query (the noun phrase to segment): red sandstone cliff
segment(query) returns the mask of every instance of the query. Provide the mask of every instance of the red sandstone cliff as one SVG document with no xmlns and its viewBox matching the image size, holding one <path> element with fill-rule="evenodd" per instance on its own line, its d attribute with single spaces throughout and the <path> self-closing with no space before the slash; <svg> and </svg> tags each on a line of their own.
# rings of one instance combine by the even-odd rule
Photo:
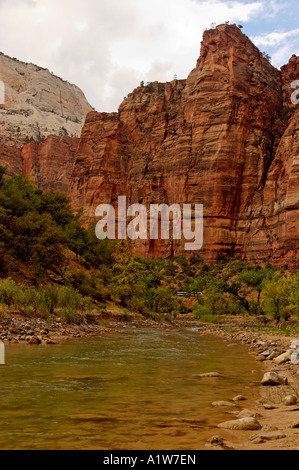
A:
<svg viewBox="0 0 299 470">
<path fill-rule="evenodd" d="M 281 140 L 274 159 L 270 167 L 264 187 L 256 192 L 246 215 L 248 222 L 247 232 L 242 241 L 241 253 L 245 254 L 247 258 L 261 261 L 267 259 L 280 263 L 287 262 L 296 263 L 298 259 L 299 245 L 299 110 L 297 110 Z"/>
<path fill-rule="evenodd" d="M 22 173 L 21 150 L 20 148 L 16 147 L 9 146 L 4 143 L 0 140 L 0 165 L 6 168 L 6 174 L 9 178 L 9 176 L 17 175 Z"/>
<path fill-rule="evenodd" d="M 280 72 L 271 65 L 245 35 L 235 26 L 222 25 L 204 33 L 200 57 L 195 68 L 186 80 L 175 80 L 167 84 L 153 83 L 137 89 L 120 105 L 119 112 L 111 114 L 89 113 L 81 137 L 69 191 L 74 209 L 84 208 L 91 217 L 99 203 L 115 203 L 118 195 L 128 195 L 130 203 L 141 203 L 148 206 L 152 203 L 202 203 L 204 207 L 204 245 L 200 255 L 207 259 L 215 259 L 220 253 L 226 255 L 245 254 L 248 259 L 262 259 L 266 257 L 284 258 L 298 252 L 298 214 L 295 201 L 299 198 L 298 175 L 296 171 L 298 120 L 293 108 L 287 101 L 290 97 L 290 81 L 299 78 L 298 60 L 295 56 Z M 171 256 L 185 253 L 182 241 L 156 241 L 138 243 L 142 253 L 151 256 Z M 274 232 L 278 237 L 273 242 Z"/>
<path fill-rule="evenodd" d="M 272 66 L 237 26 L 222 25 L 204 33 L 200 56 L 196 66 L 187 79 L 163 84 L 155 82 L 136 89 L 121 104 L 118 113 L 111 114 L 90 112 L 87 116 L 80 139 L 50 136 L 42 143 L 31 142 L 21 150 L 3 144 L 0 150 L 1 159 L 8 167 L 9 174 L 24 173 L 31 175 L 38 186 L 47 191 L 68 191 L 74 210 L 84 209 L 93 218 L 97 206 L 102 203 L 116 204 L 118 195 L 128 195 L 128 203 L 141 203 L 148 206 L 154 203 L 204 204 L 204 246 L 200 253 L 204 259 L 213 260 L 219 256 L 240 254 L 250 260 L 269 260 L 281 263 L 295 260 L 298 255 L 298 208 L 299 204 L 298 149 L 299 110 L 291 101 L 291 83 L 299 78 L 299 58 L 293 55 L 288 64 L 279 71 Z M 139 243 L 139 251 L 146 256 L 173 256 L 185 254 L 183 241 L 148 240 Z"/>
<path fill-rule="evenodd" d="M 76 151 L 79 143 L 79 139 L 66 136 L 62 137 L 53 136 L 49 136 L 44 142 L 40 143 L 33 141 L 24 146 L 21 153 L 22 165 L 22 172 L 27 175 L 31 176 L 35 184 L 44 191 L 49 192 L 59 191 L 67 194 L 74 163 Z"/>
<path fill-rule="evenodd" d="M 20 149 L 17 143 L 16 147 L 7 146 L 0 142 L 0 165 L 6 168 L 6 177 L 22 174 L 30 176 L 33 182 L 44 191 L 49 192 L 59 191 L 67 194 L 74 165 L 76 153 L 79 141 L 79 138 L 65 136 L 61 137 L 55 136 L 49 136 L 42 142 L 32 141 Z"/>
</svg>

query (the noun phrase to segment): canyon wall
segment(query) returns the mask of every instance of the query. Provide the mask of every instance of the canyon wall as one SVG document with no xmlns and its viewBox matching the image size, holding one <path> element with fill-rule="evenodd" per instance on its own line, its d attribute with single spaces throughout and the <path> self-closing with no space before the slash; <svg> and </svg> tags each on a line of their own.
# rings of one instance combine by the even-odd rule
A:
<svg viewBox="0 0 299 470">
<path fill-rule="evenodd" d="M 200 56 L 196 66 L 187 79 L 163 84 L 154 82 L 136 89 L 120 105 L 118 113 L 89 113 L 82 132 L 69 191 L 74 211 L 83 208 L 90 217 L 94 216 L 96 207 L 102 203 L 111 203 L 116 206 L 118 195 L 127 195 L 129 204 L 140 203 L 148 206 L 157 203 L 204 204 L 204 244 L 200 254 L 205 260 L 213 260 L 220 256 L 232 256 L 238 253 L 250 260 L 272 259 L 281 263 L 298 255 L 298 205 L 299 193 L 297 165 L 298 155 L 298 113 L 290 101 L 291 94 L 290 83 L 299 75 L 298 58 L 292 57 L 289 64 L 278 71 L 235 25 L 222 25 L 204 33 Z M 183 241 L 171 240 L 139 241 L 139 250 L 143 255 L 168 257 L 186 254 Z"/>
<path fill-rule="evenodd" d="M 30 175 L 37 186 L 45 192 L 52 192 L 59 191 L 67 194 L 79 140 L 78 138 L 65 136 L 64 137 L 52 136 L 48 136 L 45 141 L 41 143 L 37 142 L 31 142 L 24 146 L 21 152 L 22 172 L 27 175 Z"/>
<path fill-rule="evenodd" d="M 292 56 L 288 64 L 277 70 L 236 25 L 221 25 L 204 33 L 199 60 L 187 79 L 163 83 L 154 82 L 137 88 L 121 103 L 118 112 L 109 114 L 93 112 L 79 89 L 53 76 L 47 71 L 31 64 L 24 64 L 0 54 L 0 78 L 9 82 L 6 105 L 0 109 L 0 164 L 7 167 L 7 175 L 26 173 L 43 190 L 68 192 L 74 212 L 82 209 L 90 218 L 94 218 L 96 207 L 103 203 L 110 203 L 117 207 L 118 196 L 127 196 L 128 204 L 139 203 L 148 207 L 152 204 L 204 204 L 204 244 L 199 253 L 204 260 L 212 261 L 224 256 L 240 255 L 250 261 L 282 263 L 298 263 L 299 234 L 299 156 L 298 147 L 299 107 L 291 102 L 291 83 L 299 78 L 299 57 Z M 185 250 L 185 240 L 173 240 L 145 240 L 136 242 L 140 254 L 151 257 L 168 257 L 194 254 Z M 25 144 L 25 136 L 34 138 Z"/>
</svg>

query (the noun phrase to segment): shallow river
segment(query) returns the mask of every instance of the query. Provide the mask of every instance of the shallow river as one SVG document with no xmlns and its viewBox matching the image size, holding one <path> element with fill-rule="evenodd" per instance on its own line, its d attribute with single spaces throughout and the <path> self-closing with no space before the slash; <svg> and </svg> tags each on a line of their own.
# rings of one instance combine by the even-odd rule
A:
<svg viewBox="0 0 299 470">
<path fill-rule="evenodd" d="M 262 371 L 243 345 L 229 346 L 224 341 L 209 337 L 202 337 L 194 330 L 180 330 L 169 333 L 157 329 L 115 331 L 99 338 L 86 338 L 51 346 L 6 346 L 6 366 L 0 366 L 1 391 L 0 400 L 0 449 L 44 449 L 83 450 L 87 449 L 124 450 L 199 450 L 205 448 L 205 441 L 217 433 L 216 424 L 233 418 L 210 404 L 217 400 L 228 400 L 239 394 L 246 395 L 250 402 L 258 398 L 258 386 Z M 226 377 L 217 379 L 197 378 L 198 374 L 213 371 L 219 372 Z M 245 402 L 242 406 L 250 406 Z"/>
</svg>

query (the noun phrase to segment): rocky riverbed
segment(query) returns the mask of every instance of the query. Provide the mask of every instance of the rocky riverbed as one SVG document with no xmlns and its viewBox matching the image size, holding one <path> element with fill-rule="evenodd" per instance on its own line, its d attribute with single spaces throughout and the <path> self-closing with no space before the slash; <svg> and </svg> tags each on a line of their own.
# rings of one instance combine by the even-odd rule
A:
<svg viewBox="0 0 299 470">
<path fill-rule="evenodd" d="M 105 332 L 105 328 L 97 325 L 88 325 L 87 323 L 79 325 L 64 325 L 61 321 L 57 320 L 50 322 L 40 318 L 26 319 L 19 317 L 15 317 L 6 315 L 0 318 L 0 339 L 6 343 L 20 343 L 33 345 L 46 344 L 54 344 L 64 339 L 80 337 L 83 335 L 91 335 L 102 334 Z"/>
<path fill-rule="evenodd" d="M 50 321 L 40 318 L 28 318 L 22 317 L 17 311 L 14 315 L 12 311 L 11 313 L 0 316 L 0 340 L 7 344 L 12 344 L 47 345 L 55 344 L 68 339 L 78 338 L 86 336 L 99 336 L 104 334 L 112 329 L 118 328 L 132 328 L 143 327 L 156 328 L 160 327 L 167 328 L 171 324 L 168 322 L 157 322 L 150 319 L 136 318 L 132 317 L 128 323 L 120 317 L 114 315 L 102 317 L 97 317 L 89 315 L 83 316 L 78 324 L 66 324 L 58 318 L 54 318 Z"/>
<path fill-rule="evenodd" d="M 248 327 L 238 328 L 234 331 L 228 332 L 227 327 L 200 325 L 194 319 L 180 318 L 171 323 L 136 318 L 127 323 L 116 319 L 107 319 L 101 325 L 92 318 L 87 317 L 77 325 L 66 325 L 58 318 L 50 322 L 39 318 L 27 318 L 11 314 L 0 316 L 0 340 L 7 344 L 50 345 L 68 339 L 79 338 L 85 336 L 100 336 L 114 329 L 119 330 L 123 328 L 162 328 L 166 329 L 176 327 L 199 327 L 198 331 L 199 335 L 208 335 L 219 336 L 227 342 L 228 346 L 233 348 L 235 344 L 243 343 L 248 349 L 249 354 L 254 356 L 255 360 L 263 364 L 265 374 L 260 385 L 260 398 L 252 407 L 252 402 L 246 398 L 248 390 L 244 389 L 244 394 L 234 397 L 229 401 L 211 403 L 211 406 L 219 406 L 223 411 L 223 420 L 214 431 L 207 443 L 207 448 L 223 450 L 299 450 L 299 366 L 296 362 L 294 351 L 299 350 L 298 337 L 291 337 L 262 333 L 254 333 Z M 221 375 L 216 370 L 204 375 L 215 385 L 215 381 L 221 380 Z"/>
<path fill-rule="evenodd" d="M 223 422 L 219 423 L 217 430 L 207 443 L 207 448 L 223 450 L 227 449 L 236 450 L 299 450 L 299 366 L 296 361 L 298 357 L 295 352 L 299 350 L 298 337 L 285 337 L 267 334 L 260 335 L 249 332 L 243 332 L 229 333 L 217 327 L 208 327 L 200 334 L 212 334 L 222 337 L 229 343 L 229 347 L 233 347 L 237 343 L 241 342 L 248 346 L 249 354 L 254 356 L 257 361 L 263 363 L 265 373 L 260 386 L 260 399 L 252 406 L 247 408 L 246 389 L 243 396 L 232 398 L 231 402 L 213 403 L 212 406 L 222 406 L 224 413 Z"/>
</svg>

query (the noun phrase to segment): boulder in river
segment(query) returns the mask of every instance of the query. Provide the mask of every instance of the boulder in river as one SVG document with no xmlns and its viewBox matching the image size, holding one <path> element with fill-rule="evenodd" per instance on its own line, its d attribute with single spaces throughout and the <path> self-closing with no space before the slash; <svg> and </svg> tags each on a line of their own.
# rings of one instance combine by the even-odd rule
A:
<svg viewBox="0 0 299 470">
<path fill-rule="evenodd" d="M 224 376 L 219 373 L 215 372 L 210 372 L 208 373 L 204 373 L 199 375 L 198 377 L 205 378 L 220 378 Z"/>
<path fill-rule="evenodd" d="M 235 403 L 227 401 L 216 401 L 212 403 L 212 406 L 217 407 L 235 407 L 236 405 Z"/>
<path fill-rule="evenodd" d="M 238 395 L 232 399 L 234 400 L 232 401 L 236 402 L 245 401 L 247 400 L 246 397 L 245 397 L 242 395 Z"/>
<path fill-rule="evenodd" d="M 245 417 L 247 418 L 236 419 L 238 420 L 233 420 L 221 423 L 218 426 L 219 428 L 233 430 L 241 430 L 239 431 L 248 430 L 258 430 L 262 428 L 261 424 L 254 418 L 250 417 Z"/>
</svg>

